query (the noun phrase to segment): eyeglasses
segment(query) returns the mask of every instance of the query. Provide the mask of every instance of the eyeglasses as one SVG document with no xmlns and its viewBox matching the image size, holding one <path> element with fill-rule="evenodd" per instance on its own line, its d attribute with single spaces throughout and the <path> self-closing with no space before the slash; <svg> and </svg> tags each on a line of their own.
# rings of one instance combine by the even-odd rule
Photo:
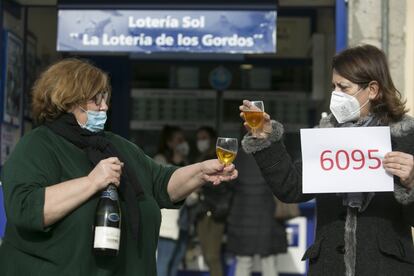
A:
<svg viewBox="0 0 414 276">
<path fill-rule="evenodd" d="M 97 106 L 100 106 L 102 103 L 102 99 L 103 101 L 104 99 L 105 103 L 109 103 L 108 102 L 109 93 L 107 91 L 103 91 L 98 93 L 92 98 L 92 102 L 93 100 Z"/>
</svg>

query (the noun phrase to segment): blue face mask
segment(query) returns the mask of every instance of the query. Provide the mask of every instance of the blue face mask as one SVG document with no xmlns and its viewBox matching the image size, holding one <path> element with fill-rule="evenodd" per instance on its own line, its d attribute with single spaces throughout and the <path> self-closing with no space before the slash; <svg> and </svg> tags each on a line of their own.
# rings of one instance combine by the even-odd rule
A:
<svg viewBox="0 0 414 276">
<path fill-rule="evenodd" d="M 103 130 L 107 117 L 106 111 L 96 111 L 84 110 L 82 107 L 81 109 L 87 113 L 87 119 L 88 117 L 86 124 L 80 124 L 81 127 L 86 129 L 92 132 L 98 132 Z"/>
</svg>

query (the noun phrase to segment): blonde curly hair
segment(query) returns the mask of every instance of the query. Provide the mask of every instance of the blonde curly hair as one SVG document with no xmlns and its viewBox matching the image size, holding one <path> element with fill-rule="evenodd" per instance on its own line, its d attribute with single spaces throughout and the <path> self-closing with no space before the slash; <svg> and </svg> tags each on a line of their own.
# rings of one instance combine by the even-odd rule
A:
<svg viewBox="0 0 414 276">
<path fill-rule="evenodd" d="M 42 123 L 46 121 L 52 121 L 75 106 L 83 104 L 92 99 L 97 93 L 106 92 L 110 95 L 111 89 L 108 74 L 87 61 L 74 58 L 68 58 L 57 62 L 46 69 L 40 76 L 35 83 L 32 90 L 33 101 L 32 104 L 33 118 L 38 123 Z"/>
</svg>

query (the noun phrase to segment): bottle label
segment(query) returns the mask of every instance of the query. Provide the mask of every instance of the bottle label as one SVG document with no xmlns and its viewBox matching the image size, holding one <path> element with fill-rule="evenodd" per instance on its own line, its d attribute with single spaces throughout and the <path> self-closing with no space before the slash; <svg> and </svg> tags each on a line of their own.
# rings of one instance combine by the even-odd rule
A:
<svg viewBox="0 0 414 276">
<path fill-rule="evenodd" d="M 110 249 L 119 250 L 120 240 L 120 229 L 112 227 L 107 227 L 97 226 L 96 228 L 95 226 L 95 231 L 94 248 L 106 248 Z"/>
<path fill-rule="evenodd" d="M 119 221 L 120 219 L 120 218 L 119 214 L 115 213 L 110 213 L 108 216 L 108 220 L 112 222 L 116 222 L 115 223 Z"/>
<path fill-rule="evenodd" d="M 108 198 L 112 200 L 113 201 L 119 200 L 118 199 L 118 195 L 116 190 L 112 189 L 108 189 L 108 190 L 103 191 L 101 195 L 101 198 Z"/>
</svg>

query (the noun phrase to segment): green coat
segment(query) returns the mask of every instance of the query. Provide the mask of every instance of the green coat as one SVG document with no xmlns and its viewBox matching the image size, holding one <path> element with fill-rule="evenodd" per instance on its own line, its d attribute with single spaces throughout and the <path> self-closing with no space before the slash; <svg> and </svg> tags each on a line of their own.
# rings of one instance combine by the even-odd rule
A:
<svg viewBox="0 0 414 276">
<path fill-rule="evenodd" d="M 5 236 L 0 249 L 0 275 L 5 276 L 53 275 L 90 276 L 124 275 L 149 276 L 156 275 L 156 263 L 155 258 L 161 217 L 159 208 L 178 208 L 180 204 L 174 204 L 170 201 L 167 191 L 167 184 L 176 167 L 158 165 L 134 144 L 112 133 L 106 133 L 106 137 L 110 140 L 126 159 L 126 163 L 133 168 L 145 192 L 145 196 L 137 200 L 140 210 L 140 230 L 138 242 L 132 239 L 126 220 L 122 220 L 120 251 L 118 257 L 97 257 L 92 253 L 94 216 L 99 194 L 94 196 L 52 226 L 43 228 L 43 208 L 46 187 L 75 178 L 86 176 L 93 168 L 83 151 L 42 125 L 21 139 L 1 171 L 7 220 Z M 121 211 L 125 214 L 125 204 L 121 200 Z"/>
</svg>

